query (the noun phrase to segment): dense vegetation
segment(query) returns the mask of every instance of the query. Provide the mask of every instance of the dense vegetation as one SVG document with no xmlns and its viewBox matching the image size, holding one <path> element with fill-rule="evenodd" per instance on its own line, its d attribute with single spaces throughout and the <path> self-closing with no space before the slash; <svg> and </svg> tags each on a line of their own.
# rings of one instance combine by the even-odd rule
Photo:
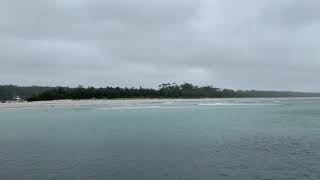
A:
<svg viewBox="0 0 320 180">
<path fill-rule="evenodd" d="M 189 83 L 185 83 L 181 85 L 167 83 L 160 85 L 158 89 L 142 88 L 125 88 L 115 87 L 97 88 L 91 87 L 85 88 L 82 86 L 75 88 L 61 87 L 51 88 L 41 93 L 36 93 L 29 97 L 28 101 L 58 100 L 61 99 L 103 99 L 126 98 L 225 98 L 240 97 L 238 98 L 247 97 L 320 97 L 320 93 L 312 93 L 292 92 L 270 91 L 256 91 L 252 90 L 248 91 L 236 91 L 229 89 L 221 89 L 210 86 L 195 86 Z"/>
<path fill-rule="evenodd" d="M 51 89 L 55 89 L 51 87 L 41 87 L 37 86 L 23 87 L 12 85 L 0 85 L 0 100 L 10 100 L 12 99 L 14 95 L 20 96 L 22 99 L 26 99 L 32 96 L 32 95 L 36 95 Z"/>
</svg>

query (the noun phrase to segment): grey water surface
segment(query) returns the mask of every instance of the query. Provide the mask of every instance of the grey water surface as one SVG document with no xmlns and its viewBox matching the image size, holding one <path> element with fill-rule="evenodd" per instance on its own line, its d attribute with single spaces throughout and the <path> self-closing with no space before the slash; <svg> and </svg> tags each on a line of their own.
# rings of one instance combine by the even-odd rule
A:
<svg viewBox="0 0 320 180">
<path fill-rule="evenodd" d="M 289 180 L 320 179 L 320 99 L 238 99 L 233 100 L 203 100 L 195 101 L 131 104 L 125 106 L 111 107 L 98 106 L 35 108 L 6 108 L 0 109 L 0 180 L 135 180 L 252 180 Z"/>
</svg>

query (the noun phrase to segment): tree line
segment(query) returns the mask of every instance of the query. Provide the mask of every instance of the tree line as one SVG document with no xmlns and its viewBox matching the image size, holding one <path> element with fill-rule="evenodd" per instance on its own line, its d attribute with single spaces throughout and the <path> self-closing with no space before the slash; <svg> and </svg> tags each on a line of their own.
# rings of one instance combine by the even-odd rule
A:
<svg viewBox="0 0 320 180">
<path fill-rule="evenodd" d="M 320 93 L 310 93 L 282 91 L 259 91 L 251 90 L 241 91 L 243 90 L 222 89 L 210 86 L 198 86 L 188 83 L 184 83 L 180 85 L 173 83 L 165 83 L 160 85 L 159 85 L 158 89 L 146 88 L 138 88 L 130 87 L 132 88 L 110 87 L 101 88 L 87 87 L 79 86 L 75 88 L 65 87 L 61 87 L 51 88 L 42 92 L 34 94 L 27 98 L 28 101 L 44 101 L 49 100 L 72 99 L 76 100 L 85 99 L 105 99 L 128 98 L 233 98 L 256 97 L 320 97 Z"/>
<path fill-rule="evenodd" d="M 7 85 L 0 85 L 0 100 L 12 100 L 12 99 L 15 95 L 21 97 L 22 99 L 26 99 L 34 95 L 36 95 L 51 89 L 55 89 L 53 87 L 49 87 L 33 86 L 25 86 Z"/>
</svg>

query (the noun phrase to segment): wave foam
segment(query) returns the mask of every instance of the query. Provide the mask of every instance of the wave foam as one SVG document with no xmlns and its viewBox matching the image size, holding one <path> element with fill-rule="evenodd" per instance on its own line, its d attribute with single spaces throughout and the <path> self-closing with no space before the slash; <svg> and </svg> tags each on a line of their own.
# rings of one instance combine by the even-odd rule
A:
<svg viewBox="0 0 320 180">
<path fill-rule="evenodd" d="M 102 110 L 115 109 L 148 109 L 161 108 L 161 106 L 128 106 L 124 107 L 109 107 L 97 108 Z"/>
<path fill-rule="evenodd" d="M 274 105 L 278 105 L 280 104 L 275 104 L 259 103 L 202 103 L 200 104 L 196 104 L 199 106 L 263 106 Z"/>
</svg>

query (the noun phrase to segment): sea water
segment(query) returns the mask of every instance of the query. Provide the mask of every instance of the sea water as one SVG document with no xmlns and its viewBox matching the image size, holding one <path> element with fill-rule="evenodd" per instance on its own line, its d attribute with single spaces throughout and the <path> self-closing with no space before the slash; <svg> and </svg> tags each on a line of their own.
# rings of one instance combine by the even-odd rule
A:
<svg viewBox="0 0 320 180">
<path fill-rule="evenodd" d="M 221 100 L 177 101 L 149 103 L 134 103 L 114 107 L 110 106 L 98 106 L 34 108 L 0 109 L 0 180 L 7 180 L 114 180 L 207 180 L 211 179 L 224 180 L 289 180 L 320 179 L 320 99 L 233 99 Z"/>
</svg>

